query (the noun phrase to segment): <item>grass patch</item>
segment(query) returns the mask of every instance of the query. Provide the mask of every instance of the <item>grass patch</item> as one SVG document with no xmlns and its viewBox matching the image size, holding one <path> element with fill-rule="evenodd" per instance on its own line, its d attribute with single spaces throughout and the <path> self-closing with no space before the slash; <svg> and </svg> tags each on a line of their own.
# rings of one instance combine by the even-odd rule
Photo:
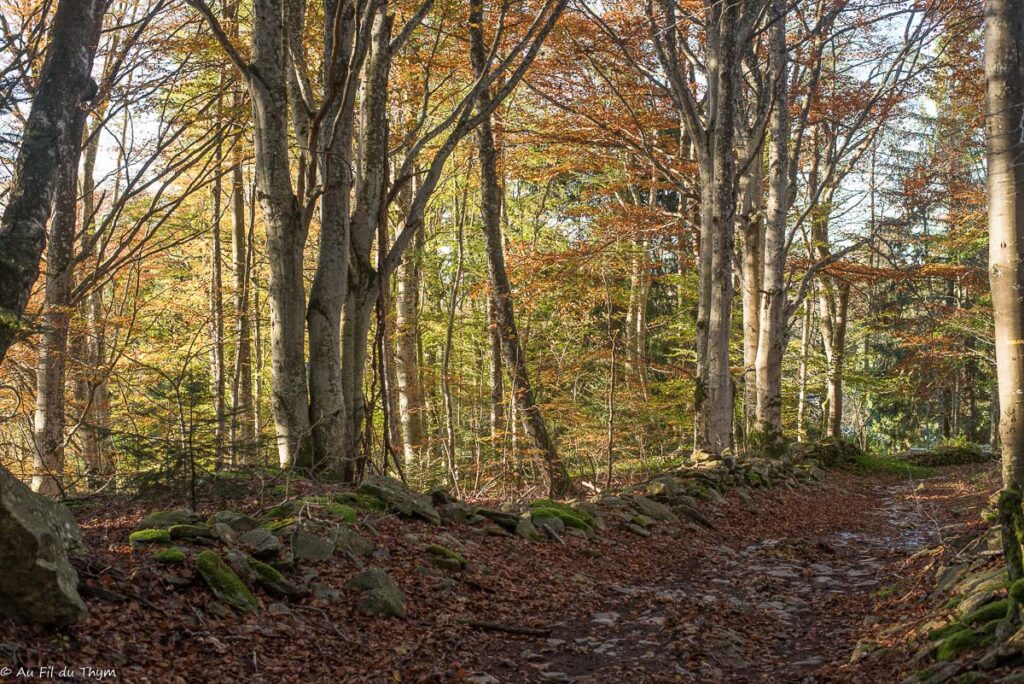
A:
<svg viewBox="0 0 1024 684">
<path fill-rule="evenodd" d="M 931 467 L 909 463 L 900 459 L 888 456 L 880 456 L 869 454 L 861 454 L 855 458 L 851 468 L 856 473 L 866 475 L 896 475 L 907 478 L 919 479 L 931 476 L 934 472 Z"/>
</svg>

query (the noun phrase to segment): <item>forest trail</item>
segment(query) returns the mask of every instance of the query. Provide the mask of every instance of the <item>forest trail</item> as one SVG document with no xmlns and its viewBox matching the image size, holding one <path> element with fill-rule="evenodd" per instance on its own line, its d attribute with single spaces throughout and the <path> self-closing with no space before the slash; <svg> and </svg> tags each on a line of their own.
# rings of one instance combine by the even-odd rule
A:
<svg viewBox="0 0 1024 684">
<path fill-rule="evenodd" d="M 688 544 L 681 558 L 662 545 L 667 574 L 655 577 L 611 577 L 596 589 L 606 599 L 585 613 L 556 624 L 549 639 L 524 645 L 520 652 L 512 642 L 504 656 L 483 660 L 479 665 L 499 681 L 635 682 L 706 681 L 755 682 L 896 681 L 895 673 L 861 672 L 849 662 L 859 640 L 886 626 L 881 603 L 900 592 L 901 568 L 912 554 L 939 541 L 943 525 L 963 519 L 966 503 L 980 503 L 984 499 L 962 481 L 962 473 L 946 472 L 923 481 L 852 478 L 806 492 L 772 492 L 756 497 L 752 505 L 730 505 L 718 512 L 718 542 L 695 548 Z"/>
<path fill-rule="evenodd" d="M 888 628 L 918 615 L 927 584 L 907 560 L 919 549 L 932 545 L 952 523 L 973 525 L 996 483 L 994 465 L 942 469 L 933 477 L 919 482 L 831 471 L 823 482 L 793 489 L 778 486 L 701 505 L 715 529 L 688 523 L 656 526 L 648 539 L 615 525 L 589 540 L 566 536 L 564 544 L 526 542 L 515 537 L 489 535 L 467 525 L 435 525 L 388 515 L 368 526 L 378 550 L 364 563 L 337 557 L 306 571 L 321 589 L 292 603 L 267 597 L 262 611 L 244 614 L 219 611 L 186 568 L 169 569 L 153 562 L 147 553 L 133 553 L 124 540 L 153 502 L 115 500 L 80 511 L 77 516 L 94 557 L 84 581 L 89 588 L 87 619 L 68 634 L 30 633 L 11 622 L 0 623 L 0 657 L 28 668 L 64 662 L 116 668 L 122 682 L 470 682 L 474 684 L 563 681 L 587 683 L 682 682 L 891 682 L 913 665 Z M 360 613 L 347 583 L 367 563 L 387 570 L 408 598 L 407 619 L 384 619 Z M 424 561 L 426 546 L 437 543 L 457 549 L 469 563 L 461 573 L 440 573 Z M 850 666 L 852 652 L 863 638 L 894 648 Z M 530 634 L 493 631 L 494 624 Z M 111 601 L 110 592 L 136 598 Z"/>
</svg>

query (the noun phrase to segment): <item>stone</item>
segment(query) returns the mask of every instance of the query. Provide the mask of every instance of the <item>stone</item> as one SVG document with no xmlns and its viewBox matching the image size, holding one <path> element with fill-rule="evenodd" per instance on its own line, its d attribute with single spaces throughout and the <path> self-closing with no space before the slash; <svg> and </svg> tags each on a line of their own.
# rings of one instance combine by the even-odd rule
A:
<svg viewBox="0 0 1024 684">
<path fill-rule="evenodd" d="M 462 502 L 451 502 L 443 505 L 440 514 L 443 519 L 449 521 L 464 524 L 471 524 L 485 519 L 478 515 L 476 507 Z"/>
<path fill-rule="evenodd" d="M 457 553 L 439 544 L 432 544 L 427 548 L 427 552 L 431 559 L 432 564 L 442 569 L 454 572 L 458 572 L 465 568 L 467 563 L 464 557 Z"/>
<path fill-rule="evenodd" d="M 405 596 L 388 573 L 377 567 L 371 566 L 349 581 L 346 586 L 351 589 L 361 590 L 362 594 L 357 603 L 358 608 L 366 613 L 379 616 L 405 618 L 407 613 Z"/>
<path fill-rule="evenodd" d="M 374 496 L 387 504 L 389 508 L 407 517 L 417 517 L 438 525 L 441 521 L 440 516 L 433 506 L 431 499 L 413 491 L 400 481 L 393 478 L 375 475 L 366 478 L 359 489 L 360 493 Z"/>
<path fill-rule="evenodd" d="M 537 516 L 536 510 L 532 516 L 531 515 L 533 524 L 539 529 L 545 528 L 546 527 L 557 534 L 561 534 L 565 532 L 566 524 L 561 518 L 553 516 Z"/>
<path fill-rule="evenodd" d="M 428 491 L 427 495 L 435 506 L 441 506 L 458 502 L 446 489 L 440 487 L 435 487 Z"/>
<path fill-rule="evenodd" d="M 23 483 L 0 466 L 0 595 L 0 614 L 34 623 L 49 625 L 67 625 L 75 623 L 85 615 L 85 606 L 78 593 L 78 577 L 68 557 L 77 555 L 83 548 L 77 525 L 69 512 L 64 506 L 34 493 Z"/>
<path fill-rule="evenodd" d="M 205 525 L 180 524 L 171 526 L 168 530 L 171 538 L 177 540 L 190 540 L 202 538 L 212 538 L 213 536 L 211 529 Z"/>
<path fill-rule="evenodd" d="M 644 496 L 634 494 L 629 497 L 630 502 L 640 513 L 656 520 L 676 522 L 678 518 L 671 508 L 664 504 L 652 500 Z"/>
<path fill-rule="evenodd" d="M 319 582 L 315 582 L 310 585 L 311 592 L 314 598 L 331 602 L 338 602 L 341 598 L 341 594 L 338 590 Z"/>
<path fill-rule="evenodd" d="M 249 587 L 253 586 L 257 580 L 257 576 L 255 571 L 249 564 L 249 557 L 244 553 L 236 549 L 232 549 L 224 552 L 224 560 L 245 584 Z"/>
<path fill-rule="evenodd" d="M 293 556 L 298 560 L 315 564 L 325 561 L 334 554 L 334 546 L 332 542 L 316 534 L 303 530 L 297 530 L 292 537 L 291 545 Z"/>
<path fill-rule="evenodd" d="M 285 603 L 275 602 L 267 605 L 267 614 L 274 616 L 284 616 L 292 614 L 292 611 Z"/>
<path fill-rule="evenodd" d="M 168 530 L 157 528 L 135 530 L 129 536 L 129 542 L 134 545 L 161 544 L 169 543 L 171 540 L 171 536 Z"/>
<path fill-rule="evenodd" d="M 515 532 L 518 522 L 520 518 L 516 513 L 484 508 L 477 508 L 476 513 L 484 518 L 493 522 L 509 532 Z"/>
<path fill-rule="evenodd" d="M 282 546 L 281 541 L 268 529 L 261 527 L 257 527 L 244 534 L 239 537 L 239 542 L 245 546 L 248 547 L 254 557 L 265 560 L 276 556 Z"/>
<path fill-rule="evenodd" d="M 518 518 L 515 530 L 515 534 L 520 537 L 529 541 L 538 541 L 543 538 L 542 534 L 537 528 L 528 513 Z"/>
<path fill-rule="evenodd" d="M 203 551 L 198 555 L 196 568 L 199 575 L 204 581 L 217 599 L 230 606 L 244 612 L 254 611 L 258 606 L 256 599 L 236 573 L 232 570 L 218 554 L 212 551 Z"/>
<path fill-rule="evenodd" d="M 158 550 L 152 554 L 153 560 L 160 563 L 173 565 L 185 563 L 186 558 L 186 554 L 183 549 L 176 547 L 171 547 Z"/>
<path fill-rule="evenodd" d="M 210 527 L 210 531 L 213 537 L 225 544 L 230 545 L 234 545 L 238 540 L 238 533 L 231 527 L 224 523 L 215 523 Z"/>
<path fill-rule="evenodd" d="M 651 532 L 633 523 L 629 523 L 626 527 L 627 530 L 639 536 L 647 538 L 651 536 Z"/>
<path fill-rule="evenodd" d="M 175 525 L 188 525 L 197 523 L 200 519 L 198 515 L 191 511 L 181 509 L 177 510 L 154 511 L 144 518 L 136 527 L 137 530 L 158 528 L 156 529 L 167 529 Z"/>
<path fill-rule="evenodd" d="M 335 550 L 355 557 L 367 557 L 373 554 L 375 547 L 374 542 L 365 538 L 357 532 L 347 527 L 341 526 L 336 528 L 333 534 L 333 538 Z"/>
<path fill-rule="evenodd" d="M 287 597 L 297 597 L 308 593 L 287 580 L 280 572 L 271 566 L 251 557 L 246 559 L 247 566 L 254 575 L 254 580 L 270 593 L 276 596 Z"/>
<path fill-rule="evenodd" d="M 965 597 L 956 607 L 956 613 L 959 617 L 963 617 L 973 612 L 996 597 L 995 591 L 989 590 L 982 590 L 971 594 Z"/>
<path fill-rule="evenodd" d="M 348 524 L 355 524 L 357 520 L 357 512 L 355 508 L 346 504 L 334 502 L 323 505 L 323 508 L 326 512 Z"/>
<path fill-rule="evenodd" d="M 576 502 L 571 505 L 572 509 L 585 515 L 585 520 L 590 523 L 594 529 L 602 530 L 607 529 L 608 526 L 599 508 L 596 504 L 589 502 Z"/>
<path fill-rule="evenodd" d="M 207 524 L 212 528 L 218 524 L 222 524 L 234 531 L 238 533 L 242 533 L 247 532 L 259 526 L 259 521 L 252 517 L 235 511 L 226 510 L 216 512 L 207 520 Z"/>
</svg>

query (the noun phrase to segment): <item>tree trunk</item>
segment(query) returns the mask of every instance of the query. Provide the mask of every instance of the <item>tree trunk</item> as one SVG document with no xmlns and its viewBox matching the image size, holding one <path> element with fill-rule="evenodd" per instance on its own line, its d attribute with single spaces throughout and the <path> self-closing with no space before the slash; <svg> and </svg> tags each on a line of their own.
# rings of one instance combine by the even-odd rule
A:
<svg viewBox="0 0 1024 684">
<path fill-rule="evenodd" d="M 827 368 L 826 375 L 828 414 L 826 426 L 828 436 L 838 438 L 842 436 L 843 398 L 843 380 L 845 357 L 845 341 L 847 326 L 847 315 L 850 287 L 849 281 L 838 281 L 832 284 L 830 300 L 830 305 L 822 308 L 828 311 L 828 316 L 822 316 L 822 328 L 827 360 Z"/>
<path fill-rule="evenodd" d="M 504 444 L 504 434 L 507 429 L 505 421 L 504 373 L 503 369 L 501 341 L 497 321 L 497 305 L 493 296 L 488 296 L 487 303 L 487 326 L 489 373 L 490 436 L 492 447 L 496 452 L 499 448 L 499 441 Z"/>
<path fill-rule="evenodd" d="M 737 226 L 742 237 L 742 293 L 743 353 L 743 412 L 744 418 L 743 433 L 747 449 L 752 448 L 749 439 L 757 427 L 756 408 L 758 393 L 756 369 L 756 358 L 760 335 L 760 315 L 762 294 L 763 246 L 764 225 L 761 216 L 763 204 L 762 176 L 760 158 L 751 165 L 740 181 L 740 212 L 737 218 Z M 747 145 L 740 145 L 742 151 Z"/>
<path fill-rule="evenodd" d="M 529 379 L 525 361 L 525 354 L 516 325 L 511 287 L 505 266 L 500 222 L 503 199 L 497 169 L 497 155 L 490 117 L 486 116 L 475 131 L 480 161 L 481 185 L 481 210 L 486 241 L 486 249 L 491 296 L 494 301 L 498 335 L 501 342 L 503 360 L 508 373 L 514 400 L 518 407 L 525 429 L 535 448 L 542 456 L 547 474 L 549 491 L 552 496 L 562 496 L 572 488 L 568 473 L 555 448 Z M 470 18 L 471 34 L 471 56 L 477 78 L 482 76 L 487 61 L 482 35 L 482 0 L 471 0 Z M 491 105 L 490 95 L 485 89 L 478 97 L 477 107 L 478 111 L 488 111 Z"/>
<path fill-rule="evenodd" d="M 212 187 L 212 210 L 210 256 L 209 322 L 211 339 L 210 360 L 211 383 L 214 397 L 215 422 L 214 429 L 214 443 L 215 469 L 220 470 L 223 465 L 223 454 L 226 431 L 226 373 L 225 366 L 222 247 L 220 224 L 222 199 L 222 183 L 220 174 L 222 157 L 220 143 L 215 152 L 216 158 L 216 174 Z"/>
<path fill-rule="evenodd" d="M 768 191 L 761 306 L 760 311 L 760 333 L 755 361 L 757 390 L 755 423 L 768 451 L 779 452 L 782 447 L 782 367 L 785 344 L 786 316 L 786 295 L 784 287 L 784 277 L 786 250 L 786 225 L 789 193 L 788 182 L 789 153 L 788 78 L 786 58 L 786 0 L 772 0 L 771 10 L 773 23 L 770 32 L 770 77 L 774 103 L 770 123 L 770 139 L 768 155 Z"/>
<path fill-rule="evenodd" d="M 103 0 L 64 0 L 58 4 L 52 24 L 46 58 L 40 73 L 39 84 L 24 131 L 0 227 L 0 253 L 5 256 L 0 262 L 0 360 L 4 356 L 21 329 L 20 322 L 33 285 L 38 277 L 40 260 L 46 244 L 47 227 L 65 160 L 61 152 L 80 145 L 80 137 L 73 138 L 74 122 L 82 104 L 95 96 L 96 88 L 91 73 L 102 17 L 106 4 Z"/>
<path fill-rule="evenodd" d="M 35 452 L 33 462 L 32 490 L 53 498 L 63 493 L 65 431 L 65 377 L 71 295 L 72 262 L 77 225 L 78 169 L 86 112 L 81 109 L 75 112 L 69 132 L 62 140 L 59 154 L 62 160 L 47 248 L 47 264 L 37 376 L 37 388 L 34 430 Z"/>
<path fill-rule="evenodd" d="M 1024 487 L 1024 338 L 1024 189 L 1024 135 L 1021 123 L 1024 112 L 1024 7 L 1016 0 L 986 0 L 985 44 L 986 98 L 986 128 L 988 175 L 989 270 L 995 324 L 996 358 L 1000 412 L 999 431 L 1002 448 L 1002 467 L 1004 487 Z"/>
<path fill-rule="evenodd" d="M 806 414 L 809 374 L 809 356 L 811 340 L 811 331 L 813 323 L 813 300 L 807 298 L 804 302 L 804 315 L 802 320 L 800 354 L 799 381 L 797 416 L 797 436 L 799 441 L 806 441 L 807 437 L 806 422 Z"/>
<path fill-rule="evenodd" d="M 420 372 L 419 355 L 420 338 L 419 315 L 419 295 L 421 276 L 422 237 L 423 231 L 422 226 L 415 239 L 415 246 L 396 270 L 397 293 L 396 297 L 395 364 L 401 423 L 403 458 L 407 467 L 416 464 L 421 460 L 426 443 L 426 409 Z"/>
<path fill-rule="evenodd" d="M 283 25 L 281 0 L 255 0 L 253 8 L 252 49 L 254 75 L 247 80 L 253 108 L 256 182 L 265 223 L 270 274 L 268 292 L 271 317 L 271 392 L 280 467 L 286 468 L 310 462 L 312 453 L 310 435 L 310 416 L 305 367 L 305 291 L 303 279 L 303 253 L 307 232 L 300 203 L 293 190 L 289 154 L 287 91 L 285 69 L 285 34 Z"/>
</svg>

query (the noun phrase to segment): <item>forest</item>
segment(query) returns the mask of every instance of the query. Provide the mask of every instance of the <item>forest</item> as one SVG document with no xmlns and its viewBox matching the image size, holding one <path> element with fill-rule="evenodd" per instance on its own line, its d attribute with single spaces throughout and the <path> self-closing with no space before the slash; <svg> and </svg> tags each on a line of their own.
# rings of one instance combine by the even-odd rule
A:
<svg viewBox="0 0 1024 684">
<path fill-rule="evenodd" d="M 255 682 L 1024 682 L 1024 154 L 1024 0 L 107 0 L 0 0 L 0 681 Z"/>
</svg>

